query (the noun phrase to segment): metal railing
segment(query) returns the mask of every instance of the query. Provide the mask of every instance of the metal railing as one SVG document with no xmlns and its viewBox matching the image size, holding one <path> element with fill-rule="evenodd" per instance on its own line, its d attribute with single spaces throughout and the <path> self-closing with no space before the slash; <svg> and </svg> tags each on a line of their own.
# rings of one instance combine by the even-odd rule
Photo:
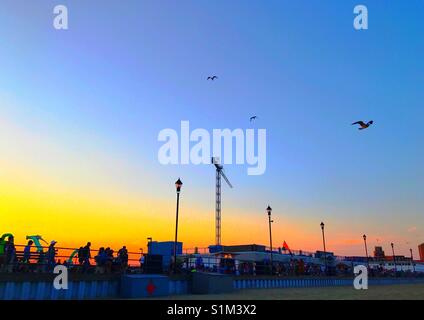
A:
<svg viewBox="0 0 424 320">
<path fill-rule="evenodd" d="M 27 245 L 14 244 L 15 252 L 10 261 L 6 261 L 6 255 L 1 256 L 0 265 L 0 271 L 5 272 L 49 272 L 52 266 L 61 265 L 65 265 L 69 268 L 75 271 L 80 271 L 89 272 L 93 271 L 102 273 L 107 272 L 111 272 L 134 271 L 140 268 L 140 259 L 144 254 L 141 252 L 127 252 L 127 258 L 117 256 L 118 251 L 113 251 L 113 254 L 105 257 L 105 270 L 99 269 L 102 265 L 96 258 L 100 249 L 90 249 L 90 257 L 87 259 L 78 255 L 78 248 L 59 247 L 55 247 L 55 253 L 53 262 L 48 256 L 48 251 L 49 247 L 45 246 L 32 246 L 30 250 L 29 259 L 24 259 L 24 249 Z"/>
<path fill-rule="evenodd" d="M 334 275 L 352 275 L 354 263 L 346 265 L 348 257 L 334 256 L 326 271 L 321 259 L 315 257 L 315 253 L 299 250 L 273 250 L 273 254 L 285 256 L 285 261 L 274 261 L 271 272 L 270 260 L 264 255 L 261 261 L 256 261 L 237 259 L 237 253 L 209 254 L 209 248 L 199 247 L 190 249 L 185 249 L 183 254 L 178 256 L 177 263 L 177 269 L 182 273 L 187 273 L 195 271 L 201 271 L 214 272 L 239 276 L 248 275 L 255 276 L 260 275 L 299 276 L 311 275 L 315 276 Z M 90 250 L 89 264 L 78 256 L 78 248 L 55 247 L 56 251 L 54 265 L 65 265 L 75 272 L 113 273 L 124 272 L 143 272 L 140 268 L 140 258 L 144 256 L 144 252 L 127 252 L 129 258 L 125 261 L 120 261 L 116 251 L 109 257 L 107 265 L 102 264 L 96 259 L 99 249 Z M 14 260 L 7 264 L 2 255 L 0 263 L 0 271 L 5 272 L 52 272 L 51 264 L 48 260 L 47 253 L 49 247 L 45 246 L 32 247 L 29 260 L 25 262 L 23 258 L 25 245 L 15 244 L 16 253 Z M 378 261 L 370 258 L 369 262 L 373 264 L 374 273 L 390 275 L 394 271 L 377 269 Z M 166 274 L 172 270 L 172 261 L 163 261 L 161 271 Z M 345 266 L 337 266 L 341 261 L 345 262 Z M 269 249 L 265 248 L 265 253 L 270 253 Z"/>
<path fill-rule="evenodd" d="M 198 272 L 210 272 L 233 275 L 234 276 L 261 276 L 302 277 L 306 276 L 323 277 L 333 276 L 338 277 L 352 277 L 354 274 L 354 264 L 340 264 L 335 258 L 332 263 L 326 266 L 320 262 L 308 262 L 302 259 L 302 256 L 291 257 L 286 262 L 277 261 L 273 261 L 272 270 L 270 260 L 264 259 L 261 261 L 257 261 L 238 259 L 236 254 L 234 257 L 229 254 L 211 256 L 207 256 L 200 254 L 179 255 L 178 264 L 178 270 L 183 273 Z M 396 271 L 375 265 L 369 268 L 369 277 L 424 277 L 424 273 L 420 272 L 412 272 L 412 270 L 400 270 Z"/>
</svg>

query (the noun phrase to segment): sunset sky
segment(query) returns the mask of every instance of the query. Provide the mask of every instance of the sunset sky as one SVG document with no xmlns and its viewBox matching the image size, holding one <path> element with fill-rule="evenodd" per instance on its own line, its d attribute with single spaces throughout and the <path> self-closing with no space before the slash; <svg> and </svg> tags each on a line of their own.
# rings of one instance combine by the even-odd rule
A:
<svg viewBox="0 0 424 320">
<path fill-rule="evenodd" d="M 58 240 L 58 245 L 76 247 L 91 241 L 94 247 L 126 245 L 135 250 L 146 245 L 147 236 L 159 241 L 173 240 L 175 228 L 175 181 L 180 177 L 184 184 L 181 195 L 179 237 L 185 248 L 206 247 L 214 242 L 215 171 L 212 165 L 161 165 L 158 160 L 158 133 L 165 128 L 179 129 L 181 120 L 188 120 L 193 129 L 262 128 L 267 130 L 267 170 L 263 176 L 247 176 L 246 165 L 226 165 L 225 171 L 235 188 L 223 187 L 222 212 L 222 244 L 268 243 L 267 205 L 272 206 L 274 246 L 282 246 L 284 239 L 292 248 L 313 251 L 322 249 L 320 222 L 326 223 L 327 249 L 341 255 L 364 255 L 362 234 L 367 233 L 369 246 L 382 245 L 389 253 L 390 242 L 395 242 L 397 253 L 408 255 L 411 246 L 417 256 L 417 244 L 424 242 L 424 128 L 422 124 L 424 113 L 424 2 L 420 0 L 369 0 L 365 1 L 313 0 L 294 1 L 280 0 L 148 0 L 126 1 L 2 0 L 0 9 L 0 233 L 13 232 L 17 243 L 24 243 L 26 235 L 40 234 L 47 240 Z M 353 27 L 353 7 L 359 3 L 368 5 L 370 30 L 356 31 Z M 53 7 L 62 3 L 69 8 L 69 30 L 54 30 L 53 25 Z M 359 131 L 350 124 L 356 120 L 376 121 L 369 130 Z M 206 82 L 207 76 L 216 74 L 220 79 Z M 259 117 L 253 124 L 248 121 L 253 114 Z"/>
</svg>

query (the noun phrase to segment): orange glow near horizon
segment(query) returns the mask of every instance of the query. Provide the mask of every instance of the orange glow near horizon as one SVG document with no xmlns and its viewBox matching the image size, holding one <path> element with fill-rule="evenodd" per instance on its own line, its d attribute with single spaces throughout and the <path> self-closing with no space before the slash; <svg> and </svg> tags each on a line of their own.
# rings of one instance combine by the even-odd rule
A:
<svg viewBox="0 0 424 320">
<path fill-rule="evenodd" d="M 108 162 L 104 161 L 102 155 L 94 152 L 88 156 L 89 161 L 42 136 L 38 136 L 25 128 L 15 126 L 3 118 L 0 122 L 0 136 L 4 137 L 13 136 L 13 140 L 0 139 L 0 149 L 8 151 L 7 156 L 0 158 L 0 233 L 14 233 L 17 244 L 25 244 L 27 235 L 41 234 L 47 241 L 56 240 L 59 247 L 76 248 L 91 241 L 93 249 L 108 246 L 116 250 L 125 245 L 131 252 L 139 252 L 140 247 L 146 250 L 147 236 L 157 241 L 173 241 L 175 229 L 175 192 L 153 192 L 143 185 L 134 188 L 122 187 L 119 180 L 122 172 L 115 168 L 127 168 L 127 164 L 117 163 L 116 159 L 108 156 Z M 197 247 L 204 248 L 214 243 L 215 235 L 214 202 L 200 201 L 184 189 L 181 202 L 178 240 L 184 242 L 184 249 Z M 249 208 L 244 210 L 235 208 L 226 207 L 223 213 L 222 224 L 222 244 L 269 244 L 269 235 L 266 211 L 258 213 Z M 273 247 L 281 247 L 285 240 L 293 250 L 313 251 L 322 249 L 322 241 L 319 220 L 312 220 L 310 216 L 295 215 L 287 216 L 283 211 L 279 217 L 276 209 L 277 214 L 273 228 Z M 363 255 L 362 234 L 350 226 L 346 226 L 335 218 L 328 229 L 326 236 L 328 250 L 340 255 Z M 141 172 L 140 174 L 147 182 L 157 179 L 152 172 Z M 386 236 L 380 234 L 369 238 L 369 251 L 372 252 L 372 238 L 379 238 L 382 242 Z M 138 169 L 123 173 L 128 176 Z"/>
<path fill-rule="evenodd" d="M 76 248 L 90 241 L 93 249 L 109 246 L 116 250 L 125 245 L 133 252 L 139 252 L 140 247 L 146 250 L 147 236 L 157 241 L 173 241 L 175 224 L 175 200 L 146 202 L 142 200 L 118 199 L 107 193 L 94 197 L 92 192 L 88 200 L 83 190 L 67 190 L 66 193 L 57 186 L 51 189 L 20 179 L 14 182 L 3 175 L 0 184 L 1 199 L 0 204 L 1 233 L 9 232 L 15 235 L 16 243 L 24 244 L 26 235 L 40 234 L 48 241 L 55 240 L 59 242 L 56 246 Z M 223 244 L 248 244 L 252 243 L 269 245 L 269 236 L 266 215 L 260 217 L 244 212 L 227 211 L 223 219 Z M 203 209 L 188 206 L 183 202 L 180 210 L 179 241 L 183 241 L 185 249 L 197 247 L 204 248 L 212 244 L 214 240 L 214 215 L 213 208 L 201 215 L 197 213 Z M 273 247 L 281 247 L 284 240 L 293 249 L 308 251 L 321 250 L 321 232 L 310 228 L 301 221 L 297 222 L 287 221 L 273 224 Z M 327 248 L 339 254 L 348 253 L 350 247 L 360 253 L 362 248 L 361 239 L 347 240 L 335 238 L 329 234 Z M 239 218 L 248 216 L 248 219 Z"/>
</svg>

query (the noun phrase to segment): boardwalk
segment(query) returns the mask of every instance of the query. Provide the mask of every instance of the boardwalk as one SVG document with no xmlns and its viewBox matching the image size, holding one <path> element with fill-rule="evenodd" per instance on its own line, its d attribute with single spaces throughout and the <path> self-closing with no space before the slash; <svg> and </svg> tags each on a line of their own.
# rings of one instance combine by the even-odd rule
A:
<svg viewBox="0 0 424 320">
<path fill-rule="evenodd" d="M 183 295 L 167 297 L 165 299 L 186 300 L 224 300 L 228 299 L 241 300 L 424 300 L 424 284 L 407 284 L 409 285 L 370 286 L 368 290 L 356 290 L 352 287 L 338 287 L 316 288 L 298 288 L 276 289 L 250 289 L 237 291 L 229 294 L 209 295 Z"/>
</svg>

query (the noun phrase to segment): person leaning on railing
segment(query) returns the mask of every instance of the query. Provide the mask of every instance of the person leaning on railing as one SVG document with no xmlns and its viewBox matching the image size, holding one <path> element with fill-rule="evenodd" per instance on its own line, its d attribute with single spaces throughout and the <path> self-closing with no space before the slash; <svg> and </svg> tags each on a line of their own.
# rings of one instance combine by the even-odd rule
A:
<svg viewBox="0 0 424 320">
<path fill-rule="evenodd" d="M 55 245 L 57 242 L 53 240 L 53 242 L 52 240 L 48 249 L 47 256 L 47 261 L 48 271 L 52 271 L 54 268 L 56 264 L 55 258 L 56 254 L 56 250 Z"/>
<path fill-rule="evenodd" d="M 113 257 L 114 251 L 109 247 L 108 246 L 105 250 L 106 257 L 105 268 L 106 273 L 110 274 L 112 272 L 112 268 L 113 264 L 114 256 Z"/>
<path fill-rule="evenodd" d="M 36 272 L 38 272 L 42 273 L 46 272 L 47 266 L 46 259 L 46 255 L 43 251 L 39 251 L 41 252 L 38 252 L 38 257 L 37 261 Z"/>
<path fill-rule="evenodd" d="M 10 236 L 5 246 L 5 257 L 4 261 L 5 271 L 9 273 L 13 272 L 13 268 L 16 262 L 16 249 L 14 243 L 14 237 Z"/>
<path fill-rule="evenodd" d="M 23 270 L 26 272 L 30 271 L 29 270 L 30 261 L 31 257 L 31 247 L 34 242 L 31 240 L 30 239 L 24 249 L 23 255 L 22 262 L 24 266 Z"/>
<path fill-rule="evenodd" d="M 95 273 L 103 274 L 105 271 L 105 265 L 107 258 L 106 254 L 105 249 L 104 247 L 101 247 L 98 252 L 98 253 L 95 257 L 96 266 L 95 271 Z"/>
<path fill-rule="evenodd" d="M 118 251 L 118 254 L 117 261 L 120 266 L 121 272 L 126 272 L 126 271 L 128 267 L 128 259 L 129 259 L 128 255 L 128 251 L 125 245 Z"/>
<path fill-rule="evenodd" d="M 87 244 L 82 250 L 81 254 L 82 254 L 83 272 L 87 272 L 90 266 L 91 250 L 90 252 L 91 242 L 87 242 Z"/>
</svg>

